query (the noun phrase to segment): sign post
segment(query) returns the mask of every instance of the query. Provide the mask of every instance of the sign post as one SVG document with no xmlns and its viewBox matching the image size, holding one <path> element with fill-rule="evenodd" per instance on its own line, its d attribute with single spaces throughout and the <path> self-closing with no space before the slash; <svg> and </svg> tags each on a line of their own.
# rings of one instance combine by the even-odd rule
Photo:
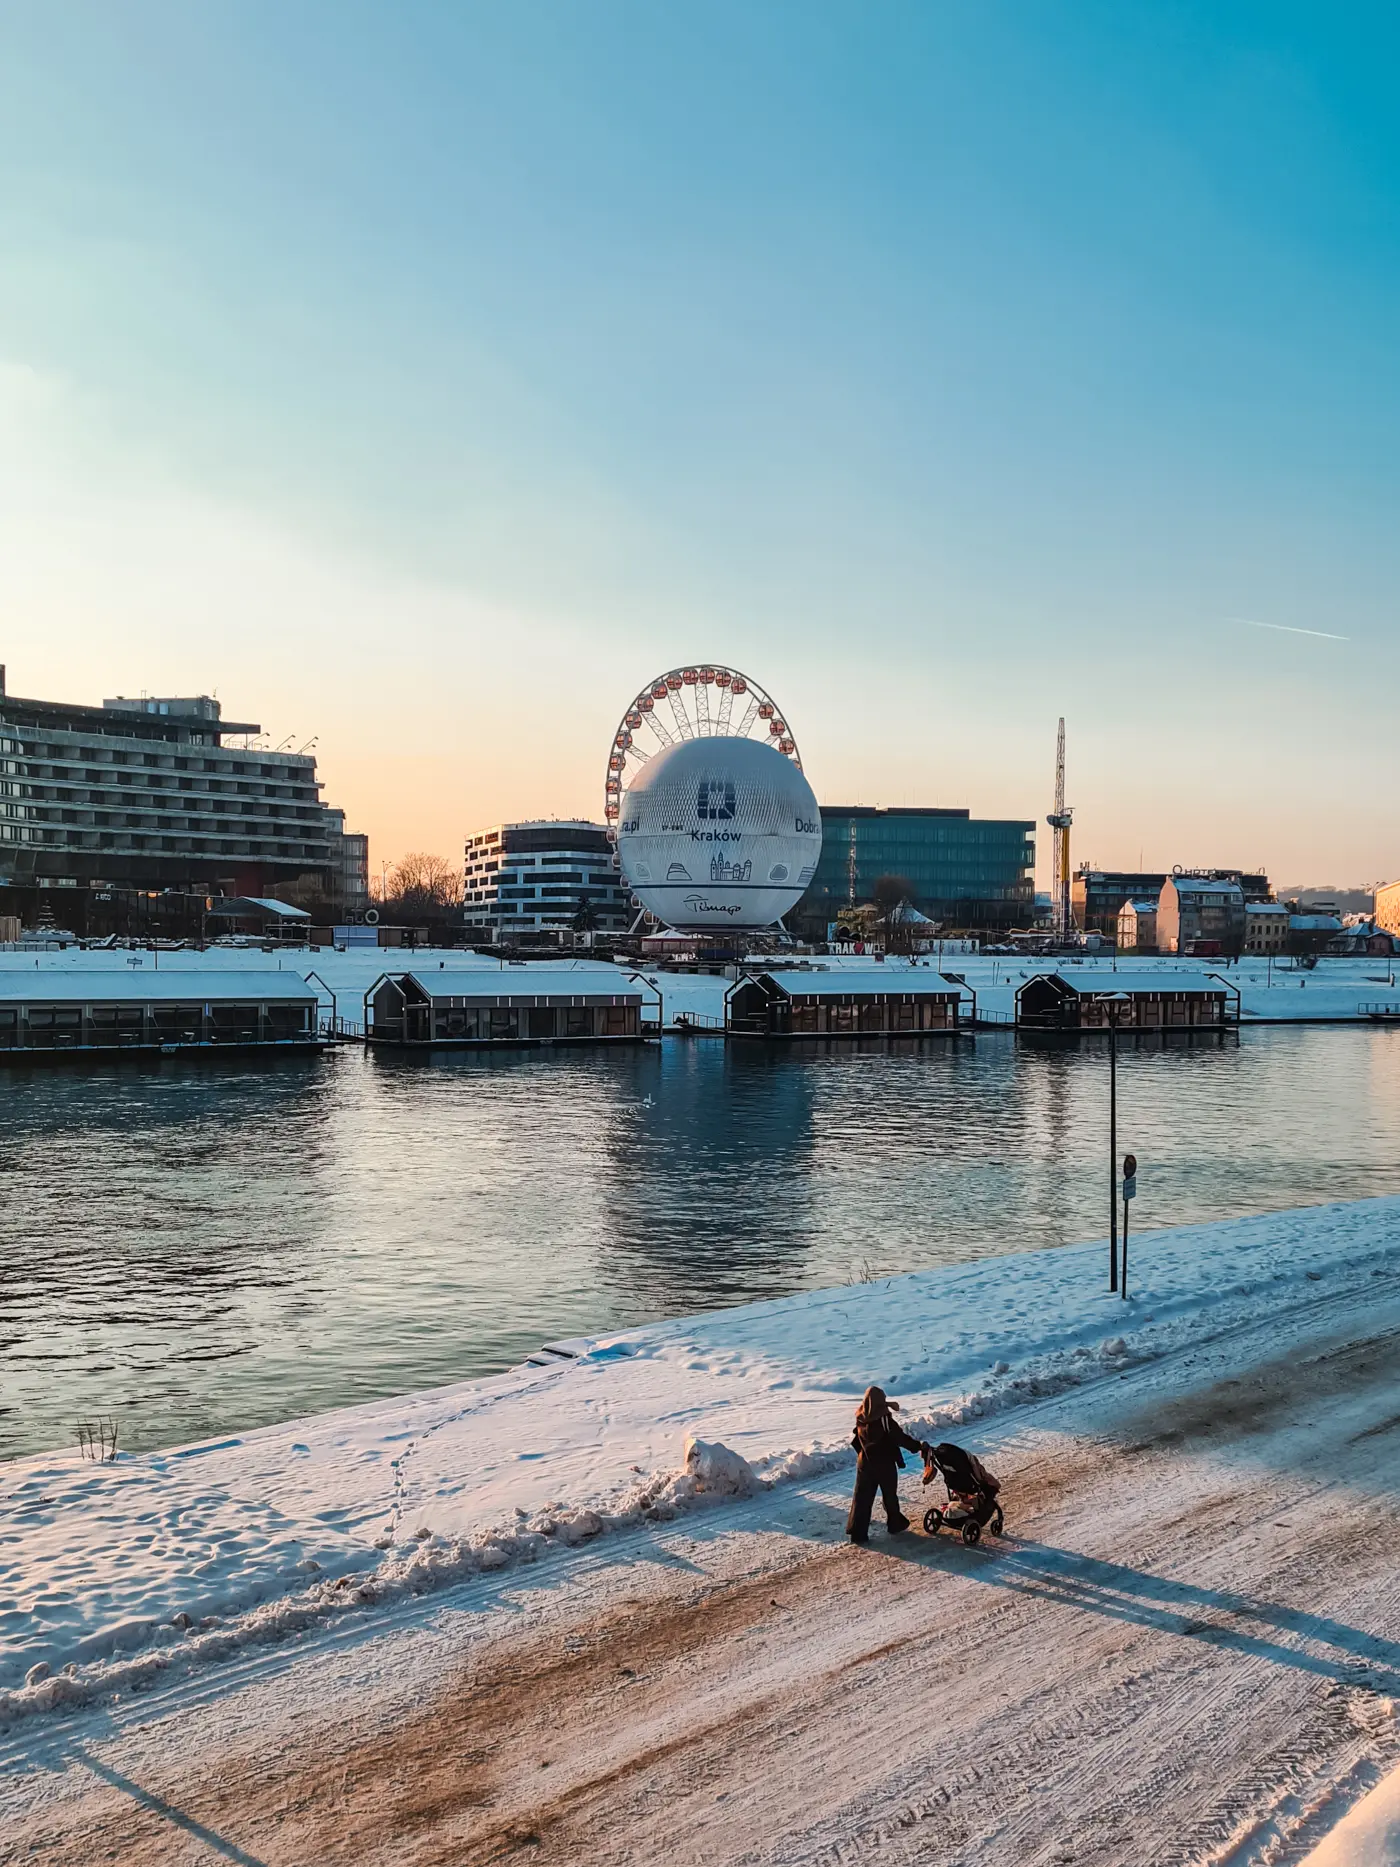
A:
<svg viewBox="0 0 1400 1867">
<path fill-rule="evenodd" d="M 1124 1155 L 1122 1192 L 1123 1202 L 1122 1249 L 1122 1272 L 1120 1284 L 1120 1294 L 1123 1301 L 1127 1298 L 1129 1203 L 1136 1195 L 1136 1180 L 1137 1160 L 1134 1154 Z"/>
</svg>

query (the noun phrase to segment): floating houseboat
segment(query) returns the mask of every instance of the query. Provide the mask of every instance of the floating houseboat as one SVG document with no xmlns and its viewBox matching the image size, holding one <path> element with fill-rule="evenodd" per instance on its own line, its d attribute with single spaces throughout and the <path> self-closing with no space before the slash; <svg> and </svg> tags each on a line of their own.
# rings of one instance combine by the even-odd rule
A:
<svg viewBox="0 0 1400 1867">
<path fill-rule="evenodd" d="M 960 980 L 923 968 L 835 968 L 829 971 L 802 969 L 765 971 L 737 980 L 726 993 L 726 1033 L 733 1036 L 791 1038 L 873 1036 L 917 1037 L 955 1032 L 975 1019 L 975 994 Z"/>
<path fill-rule="evenodd" d="M 1219 1029 L 1239 1023 L 1239 990 L 1214 973 L 1161 970 L 1151 971 L 1087 971 L 1080 975 L 1063 972 L 1036 974 L 1017 988 L 1017 1027 L 1027 1029 L 1102 1032 L 1114 1022 L 1121 1031 Z"/>
<path fill-rule="evenodd" d="M 101 969 L 37 968 L 0 972 L 0 1062 L 132 1052 L 307 1050 L 321 1046 L 318 992 L 295 972 L 268 969 L 188 970 L 129 972 Z"/>
<path fill-rule="evenodd" d="M 385 972 L 365 996 L 365 1029 L 368 1042 L 411 1047 L 476 1047 L 635 1042 L 660 1031 L 661 995 L 646 981 L 616 970 L 564 970 L 548 973 L 533 968 L 524 977 L 507 968 L 446 968 Z"/>
</svg>

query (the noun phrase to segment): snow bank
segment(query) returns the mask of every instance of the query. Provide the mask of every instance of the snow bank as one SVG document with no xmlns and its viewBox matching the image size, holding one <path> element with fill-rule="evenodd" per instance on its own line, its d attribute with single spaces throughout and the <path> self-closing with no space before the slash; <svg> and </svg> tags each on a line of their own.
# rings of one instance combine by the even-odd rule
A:
<svg viewBox="0 0 1400 1867">
<path fill-rule="evenodd" d="M 1229 1329 L 1400 1273 L 1400 1199 L 1388 1198 L 1142 1235 L 1134 1255 L 1135 1294 L 1127 1304 L 1106 1295 L 1104 1243 L 1004 1257 L 744 1306 L 600 1337 L 572 1359 L 201 1445 L 84 1465 L 75 1454 L 43 1454 L 9 1464 L 0 1477 L 0 1720 L 144 1683 L 171 1664 L 202 1661 L 581 1544 L 838 1467 L 848 1461 L 851 1408 L 872 1380 L 900 1398 L 911 1430 L 931 1438 Z"/>
<path fill-rule="evenodd" d="M 1364 1797 L 1302 1862 L 1301 1867 L 1400 1867 L 1400 1769 L 1385 1777 L 1371 1793 Z"/>
<path fill-rule="evenodd" d="M 749 1497 L 756 1488 L 756 1474 L 747 1460 L 724 1445 L 708 1443 L 692 1437 L 686 1440 L 684 1452 L 684 1466 L 687 1473 L 696 1481 L 697 1489 L 721 1496 Z"/>
</svg>

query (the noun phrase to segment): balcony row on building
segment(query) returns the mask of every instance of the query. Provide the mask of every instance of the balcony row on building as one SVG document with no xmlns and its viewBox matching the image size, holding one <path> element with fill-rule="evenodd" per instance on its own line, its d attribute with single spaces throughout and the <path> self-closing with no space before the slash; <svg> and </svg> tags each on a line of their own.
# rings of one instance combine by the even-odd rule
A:
<svg viewBox="0 0 1400 1867">
<path fill-rule="evenodd" d="M 536 821 L 499 824 L 471 835 L 465 844 L 463 882 L 463 924 L 469 937 L 488 945 L 509 945 L 545 941 L 557 933 L 624 935 L 636 920 L 638 912 L 613 860 L 613 850 L 604 827 L 584 820 Z"/>
<path fill-rule="evenodd" d="M 0 666 L 0 915 L 32 926 L 46 916 L 81 934 L 125 933 L 142 917 L 132 897 L 172 896 L 163 919 L 197 920 L 201 903 L 221 897 L 278 898 L 351 917 L 369 906 L 367 838 L 347 830 L 344 813 L 322 803 L 315 758 L 308 752 L 269 751 L 256 744 L 258 725 L 223 720 L 220 702 L 208 696 L 103 700 L 101 707 L 37 700 L 9 694 Z"/>
</svg>

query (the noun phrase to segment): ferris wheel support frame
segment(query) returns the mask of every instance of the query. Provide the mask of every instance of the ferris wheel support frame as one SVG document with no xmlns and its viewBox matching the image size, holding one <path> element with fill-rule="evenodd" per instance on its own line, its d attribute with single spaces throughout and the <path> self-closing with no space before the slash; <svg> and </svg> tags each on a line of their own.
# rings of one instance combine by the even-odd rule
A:
<svg viewBox="0 0 1400 1867">
<path fill-rule="evenodd" d="M 765 690 L 740 671 L 720 664 L 698 664 L 669 670 L 644 686 L 624 711 L 610 745 L 605 781 L 605 823 L 614 866 L 619 866 L 616 844 L 621 801 L 631 774 L 658 751 L 695 738 L 750 737 L 756 722 L 766 722 L 766 742 L 802 769 L 801 754 L 785 716 Z M 730 727 L 735 699 L 748 697 L 737 728 Z M 635 733 L 649 731 L 658 743 L 650 747 L 636 744 Z M 718 707 L 711 713 L 710 688 L 719 690 Z M 686 692 L 694 693 L 694 715 L 685 708 Z M 657 716 L 664 702 L 674 726 Z"/>
</svg>

